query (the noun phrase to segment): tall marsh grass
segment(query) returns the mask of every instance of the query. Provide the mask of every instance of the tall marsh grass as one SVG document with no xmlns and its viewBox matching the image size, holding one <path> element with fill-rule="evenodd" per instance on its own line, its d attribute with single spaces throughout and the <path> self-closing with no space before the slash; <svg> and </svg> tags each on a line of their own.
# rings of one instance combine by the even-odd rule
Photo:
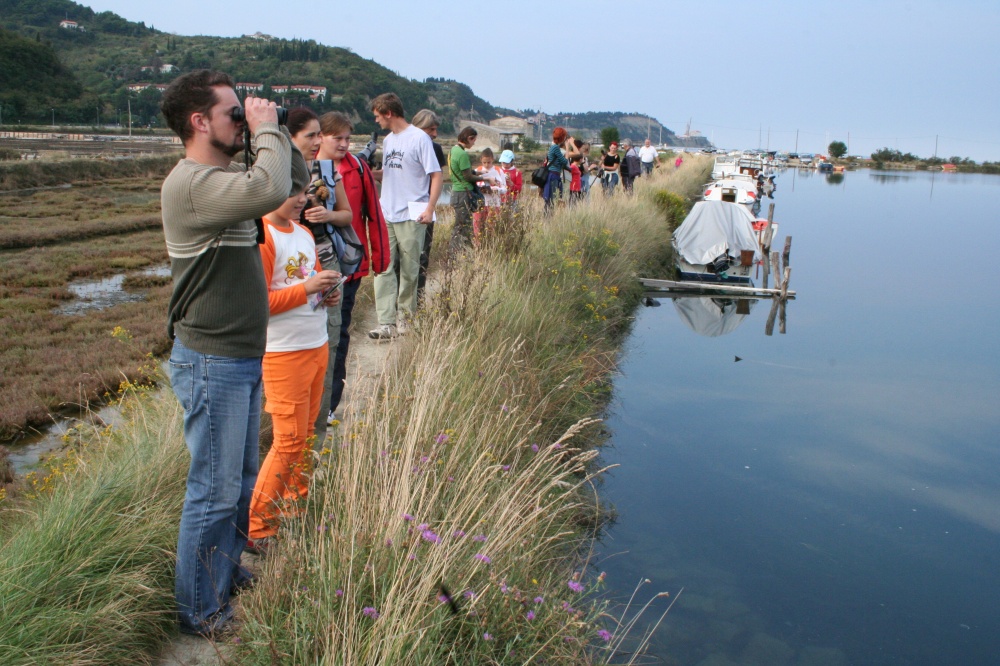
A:
<svg viewBox="0 0 1000 666">
<path fill-rule="evenodd" d="M 453 261 L 411 336 L 394 343 L 384 367 L 370 368 L 332 444 L 318 454 L 310 494 L 284 526 L 278 550 L 266 561 L 257 590 L 243 598 L 244 626 L 238 659 L 246 664 L 431 664 L 610 663 L 635 657 L 618 653 L 622 636 L 616 623 L 591 596 L 600 588 L 604 575 L 589 568 L 585 553 L 605 512 L 592 488 L 601 426 L 591 418 L 607 403 L 618 345 L 641 292 L 634 275 L 662 264 L 671 238 L 657 192 L 679 186 L 686 197 L 699 188 L 704 172 L 639 187 L 634 197 L 594 201 L 543 220 L 537 201 L 525 198 L 519 219 L 506 220 L 507 230 L 525 225 L 521 247 L 484 239 L 479 250 Z"/>
<path fill-rule="evenodd" d="M 175 624 L 172 577 L 178 518 L 184 493 L 187 462 L 176 401 L 143 399 L 139 403 L 132 393 L 125 400 L 125 420 L 121 428 L 85 431 L 62 465 L 53 468 L 54 478 L 27 491 L 32 497 L 7 498 L 0 505 L 0 662 L 6 665 L 31 664 L 149 664 L 151 652 L 169 636 Z"/>
</svg>

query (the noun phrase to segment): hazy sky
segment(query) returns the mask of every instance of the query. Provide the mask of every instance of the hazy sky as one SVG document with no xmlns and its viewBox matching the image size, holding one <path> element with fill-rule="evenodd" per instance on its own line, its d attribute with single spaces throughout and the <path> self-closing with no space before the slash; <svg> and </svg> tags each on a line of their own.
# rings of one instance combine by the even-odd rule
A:
<svg viewBox="0 0 1000 666">
<path fill-rule="evenodd" d="M 260 31 L 281 38 L 313 39 L 326 45 L 347 47 L 409 78 L 444 77 L 464 82 L 490 103 L 511 108 L 538 108 L 546 112 L 620 111 L 648 113 L 679 134 L 689 123 L 720 147 L 795 150 L 823 153 L 831 140 L 845 141 L 852 154 L 866 155 L 884 146 L 926 157 L 936 154 L 1000 162 L 1000 3 L 995 0 L 880 0 L 717 2 L 654 0 L 508 0 L 488 2 L 421 1 L 181 0 L 146 4 L 132 0 L 82 0 L 96 11 L 109 10 L 164 31 L 185 35 L 239 36 Z"/>
</svg>

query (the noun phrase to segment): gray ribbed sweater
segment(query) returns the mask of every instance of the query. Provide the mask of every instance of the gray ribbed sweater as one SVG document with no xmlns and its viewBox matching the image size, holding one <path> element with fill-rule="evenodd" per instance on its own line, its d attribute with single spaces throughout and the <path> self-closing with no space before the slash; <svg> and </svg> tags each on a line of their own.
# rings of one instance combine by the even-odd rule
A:
<svg viewBox="0 0 1000 666">
<path fill-rule="evenodd" d="M 186 347 L 201 353 L 232 357 L 255 357 L 264 355 L 268 317 L 268 297 L 256 235 L 255 219 L 276 210 L 293 191 L 303 188 L 309 179 L 309 174 L 302 156 L 276 124 L 266 123 L 259 127 L 255 138 L 257 153 L 255 164 L 248 170 L 237 162 L 224 169 L 185 158 L 179 162 L 164 181 L 161 191 L 162 219 L 174 286 L 168 312 L 168 334 L 172 340 L 176 335 Z"/>
</svg>

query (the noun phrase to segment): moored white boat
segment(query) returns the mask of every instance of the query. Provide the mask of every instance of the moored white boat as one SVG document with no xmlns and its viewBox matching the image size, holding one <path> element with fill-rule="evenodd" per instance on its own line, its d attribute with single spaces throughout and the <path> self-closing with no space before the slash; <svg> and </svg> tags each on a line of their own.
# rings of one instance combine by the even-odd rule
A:
<svg viewBox="0 0 1000 666">
<path fill-rule="evenodd" d="M 746 285 L 752 285 L 751 275 L 754 265 L 762 258 L 758 237 L 754 225 L 757 221 L 745 206 L 725 201 L 703 201 L 695 203 L 687 218 L 672 235 L 681 280 Z"/>
<path fill-rule="evenodd" d="M 718 179 L 706 185 L 703 197 L 705 201 L 723 201 L 740 204 L 753 208 L 758 202 L 756 180 L 740 175 L 735 175 L 726 178 Z"/>
</svg>

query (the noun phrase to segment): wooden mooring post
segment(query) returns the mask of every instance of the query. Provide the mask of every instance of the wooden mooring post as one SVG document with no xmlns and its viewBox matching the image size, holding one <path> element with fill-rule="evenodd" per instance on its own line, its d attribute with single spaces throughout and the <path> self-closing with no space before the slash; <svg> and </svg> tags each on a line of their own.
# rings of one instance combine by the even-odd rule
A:
<svg viewBox="0 0 1000 666">
<path fill-rule="evenodd" d="M 762 250 L 766 256 L 770 249 L 773 238 L 773 223 L 775 204 L 770 203 L 767 218 L 768 224 L 763 234 L 761 241 Z"/>
</svg>

